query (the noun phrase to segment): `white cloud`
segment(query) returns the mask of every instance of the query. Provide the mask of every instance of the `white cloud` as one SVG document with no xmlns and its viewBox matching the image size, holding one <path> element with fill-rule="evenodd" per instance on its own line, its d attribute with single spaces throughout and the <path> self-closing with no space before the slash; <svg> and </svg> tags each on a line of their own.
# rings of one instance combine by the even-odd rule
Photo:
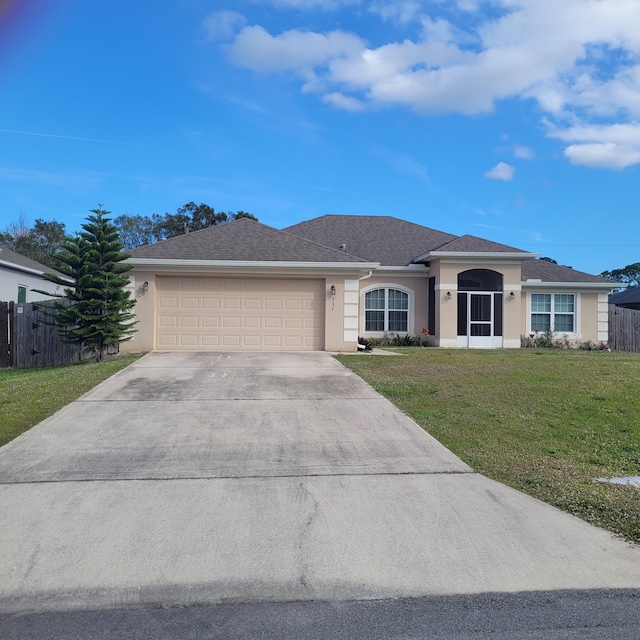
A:
<svg viewBox="0 0 640 640">
<path fill-rule="evenodd" d="M 323 96 L 323 102 L 348 111 L 355 112 L 363 110 L 364 107 L 361 101 L 349 96 L 346 96 L 338 92 L 334 92 Z"/>
<path fill-rule="evenodd" d="M 533 150 L 529 147 L 521 145 L 516 145 L 514 148 L 514 156 L 518 158 L 523 159 L 530 160 L 534 158 L 534 154 Z"/>
<path fill-rule="evenodd" d="M 273 36 L 260 26 L 249 26 L 242 29 L 233 44 L 226 48 L 232 60 L 238 65 L 260 71 L 294 71 L 305 77 L 314 76 L 313 69 L 325 65 L 335 58 L 351 56 L 362 50 L 363 44 L 358 37 L 339 31 L 330 32 L 325 34 L 295 30 L 289 30 L 277 36 Z"/>
<path fill-rule="evenodd" d="M 216 40 L 227 40 L 232 38 L 235 34 L 237 29 L 247 23 L 245 18 L 242 14 L 232 11 L 226 10 L 222 10 L 213 13 L 207 16 L 204 21 L 204 29 L 209 39 Z"/>
<path fill-rule="evenodd" d="M 564 153 L 572 164 L 586 166 L 594 168 L 622 169 L 640 163 L 640 149 L 639 149 L 610 142 L 604 143 L 591 143 L 566 146 Z"/>
<path fill-rule="evenodd" d="M 506 181 L 510 181 L 513 179 L 515 171 L 514 167 L 504 162 L 500 162 L 495 166 L 491 170 L 484 173 L 484 176 L 490 179 Z"/>
<path fill-rule="evenodd" d="M 467 0 L 428 2 L 421 0 L 378 0 L 368 5 L 358 0 L 264 0 L 275 7 L 300 9 L 307 8 L 335 9 L 352 5 L 365 6 L 385 19 L 401 23 L 414 21 L 420 32 L 417 37 L 373 47 L 356 34 L 341 31 L 317 32 L 294 29 L 273 35 L 260 26 L 245 26 L 226 48 L 230 58 L 236 65 L 262 72 L 287 71 L 302 79 L 302 90 L 319 93 L 324 102 L 349 110 L 401 105 L 423 113 L 455 112 L 465 114 L 489 113 L 498 101 L 508 98 L 533 99 L 555 122 L 554 137 L 564 130 L 578 133 L 575 123 L 587 126 L 595 120 L 626 124 L 640 120 L 640 0 L 490 0 L 491 11 L 479 12 L 483 0 Z M 601 160 L 588 166 L 618 167 L 633 164 L 640 146 L 612 140 L 593 140 L 587 137 L 573 139 L 566 155 L 572 162 L 598 156 Z M 515 157 L 528 158 L 526 147 L 520 147 Z"/>
<path fill-rule="evenodd" d="M 344 6 L 360 5 L 363 0 L 263 0 L 264 3 L 277 7 L 301 9 L 306 9 L 306 10 L 318 8 L 326 10 L 334 10 Z"/>
<path fill-rule="evenodd" d="M 623 124 L 609 125 L 575 126 L 565 130 L 552 131 L 551 136 L 568 142 L 575 142 L 566 147 L 564 151 L 565 155 L 572 164 L 595 168 L 622 169 L 640 163 L 640 122 Z"/>
<path fill-rule="evenodd" d="M 386 2 L 380 1 L 373 2 L 369 8 L 370 11 L 379 15 L 385 20 L 389 20 L 403 24 L 409 23 L 419 15 L 421 6 L 420 3 L 414 0 L 405 0 Z"/>
</svg>

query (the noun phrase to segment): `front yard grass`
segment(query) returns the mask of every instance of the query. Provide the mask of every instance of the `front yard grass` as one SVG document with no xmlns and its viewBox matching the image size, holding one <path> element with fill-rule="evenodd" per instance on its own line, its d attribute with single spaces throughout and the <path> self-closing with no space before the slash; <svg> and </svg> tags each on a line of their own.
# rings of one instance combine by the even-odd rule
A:
<svg viewBox="0 0 640 640">
<path fill-rule="evenodd" d="M 118 371 L 135 361 L 140 355 L 128 355 L 115 357 L 102 362 L 88 361 L 78 364 L 35 369 L 0 369 L 0 447 L 36 424 L 48 417 Z"/>
<path fill-rule="evenodd" d="M 499 350 L 451 350 L 428 348 L 393 349 L 404 357 L 377 357 L 369 354 L 340 356 L 339 360 L 371 385 L 478 472 L 522 491 L 640 544 L 640 487 L 595 483 L 595 478 L 640 476 L 640 354 L 617 352 L 543 349 Z"/>
</svg>

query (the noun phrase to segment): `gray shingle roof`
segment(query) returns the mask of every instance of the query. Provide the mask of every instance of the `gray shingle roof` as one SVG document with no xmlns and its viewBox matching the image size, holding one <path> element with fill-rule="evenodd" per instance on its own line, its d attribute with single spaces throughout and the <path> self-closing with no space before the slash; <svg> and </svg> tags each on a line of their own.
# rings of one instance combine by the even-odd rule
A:
<svg viewBox="0 0 640 640">
<path fill-rule="evenodd" d="M 454 253 L 461 252 L 482 252 L 505 253 L 528 253 L 522 250 L 512 247 L 467 234 L 456 238 L 450 242 L 434 250 L 441 252 L 450 252 Z"/>
<path fill-rule="evenodd" d="M 404 266 L 412 263 L 414 258 L 451 241 L 455 240 L 457 236 L 388 216 L 327 215 L 284 228 L 287 233 L 296 235 L 325 246 L 339 249 L 345 243 L 347 252 L 373 262 L 378 262 L 386 266 Z"/>
<path fill-rule="evenodd" d="M 627 304 L 631 304 L 640 303 L 640 287 L 632 287 L 621 292 L 611 295 L 608 300 L 610 304 L 618 305 Z"/>
<path fill-rule="evenodd" d="M 245 261 L 310 262 L 324 262 L 343 263 L 366 262 L 363 259 L 337 249 L 325 247 L 303 238 L 273 228 L 248 218 L 242 218 L 233 221 L 130 250 L 131 258 L 173 259 L 178 260 L 222 260 Z"/>
<path fill-rule="evenodd" d="M 596 276 L 575 270 L 569 267 L 562 266 L 541 260 L 525 260 L 522 264 L 522 278 L 523 282 L 529 279 L 539 279 L 545 282 L 556 282 L 597 283 L 608 284 L 612 289 L 616 286 L 614 282 L 600 276 Z"/>
<path fill-rule="evenodd" d="M 18 268 L 22 267 L 28 269 L 34 270 L 42 273 L 47 272 L 55 272 L 52 268 L 46 266 L 20 254 L 6 247 L 0 247 L 0 261 L 12 264 Z"/>
</svg>

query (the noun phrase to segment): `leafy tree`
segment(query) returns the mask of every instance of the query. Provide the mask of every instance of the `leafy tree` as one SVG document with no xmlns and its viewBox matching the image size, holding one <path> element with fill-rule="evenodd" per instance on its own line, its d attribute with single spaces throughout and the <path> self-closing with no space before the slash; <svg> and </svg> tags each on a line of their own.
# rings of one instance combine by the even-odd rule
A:
<svg viewBox="0 0 640 640">
<path fill-rule="evenodd" d="M 234 214 L 232 214 L 232 219 L 235 220 L 242 218 L 247 218 L 251 219 L 255 221 L 258 221 L 257 217 L 247 212 L 241 210 L 239 211 L 238 211 Z"/>
<path fill-rule="evenodd" d="M 36 219 L 33 228 L 29 226 L 25 216 L 22 214 L 16 222 L 11 223 L 0 235 L 0 244 L 4 245 L 22 255 L 48 266 L 52 267 L 56 264 L 53 255 L 59 251 L 63 243 L 68 239 L 64 224 L 54 220 L 48 221 L 41 219 Z"/>
<path fill-rule="evenodd" d="M 190 202 L 177 210 L 176 214 L 165 214 L 161 224 L 161 227 L 164 232 L 165 238 L 169 238 L 186 233 L 190 231 L 196 231 L 223 223 L 228 221 L 228 216 L 225 212 L 216 213 L 212 207 L 203 203 L 197 206 L 194 202 Z"/>
<path fill-rule="evenodd" d="M 216 212 L 212 206 L 202 203 L 189 202 L 178 209 L 175 214 L 167 213 L 160 215 L 155 213 L 151 216 L 131 215 L 124 215 L 117 217 L 114 221 L 120 232 L 120 237 L 125 249 L 131 249 L 139 246 L 185 234 L 191 231 L 196 231 L 244 217 L 257 220 L 255 216 L 247 212 L 241 211 L 234 213 Z"/>
<path fill-rule="evenodd" d="M 600 275 L 603 277 L 620 282 L 628 283 L 629 287 L 631 288 L 640 286 L 640 262 L 630 264 L 622 268 L 608 271 L 603 271 Z"/>
<path fill-rule="evenodd" d="M 548 257 L 539 257 L 538 260 L 542 261 L 561 266 L 572 269 L 574 267 L 572 267 L 568 265 L 559 265 L 559 264 L 555 259 Z"/>
<path fill-rule="evenodd" d="M 160 216 L 154 213 L 153 217 L 137 215 L 120 215 L 114 219 L 114 223 L 117 227 L 119 231 L 121 241 L 125 249 L 130 249 L 147 244 L 153 243 L 163 239 L 162 233 L 159 227 L 160 223 Z"/>
<path fill-rule="evenodd" d="M 82 225 L 83 231 L 63 244 L 61 251 L 56 254 L 57 270 L 62 276 L 48 272 L 44 277 L 52 283 L 63 287 L 66 302 L 54 300 L 53 307 L 57 310 L 53 320 L 58 327 L 62 341 L 79 345 L 82 351 L 94 353 L 97 360 L 102 360 L 107 349 L 133 337 L 134 315 L 132 311 L 135 302 L 124 288 L 129 283 L 126 274 L 132 267 L 121 262 L 130 256 L 122 251 L 123 247 L 118 236 L 118 230 L 106 216 L 110 213 L 100 206 L 87 217 L 87 222 Z"/>
</svg>

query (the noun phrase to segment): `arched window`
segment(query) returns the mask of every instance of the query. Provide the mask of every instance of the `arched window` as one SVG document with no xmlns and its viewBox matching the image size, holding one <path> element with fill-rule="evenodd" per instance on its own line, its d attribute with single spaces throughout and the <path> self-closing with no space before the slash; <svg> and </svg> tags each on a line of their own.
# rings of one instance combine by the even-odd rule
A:
<svg viewBox="0 0 640 640">
<path fill-rule="evenodd" d="M 410 329 L 409 305 L 410 297 L 408 292 L 393 287 L 379 287 L 367 291 L 364 295 L 364 332 L 369 333 L 381 333 L 385 332 L 398 333 L 407 333 Z"/>
</svg>

